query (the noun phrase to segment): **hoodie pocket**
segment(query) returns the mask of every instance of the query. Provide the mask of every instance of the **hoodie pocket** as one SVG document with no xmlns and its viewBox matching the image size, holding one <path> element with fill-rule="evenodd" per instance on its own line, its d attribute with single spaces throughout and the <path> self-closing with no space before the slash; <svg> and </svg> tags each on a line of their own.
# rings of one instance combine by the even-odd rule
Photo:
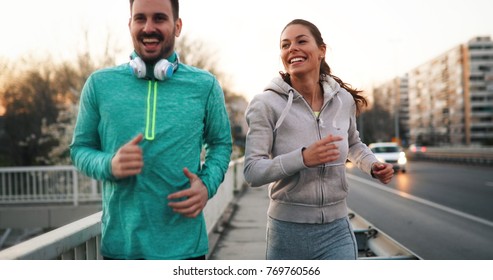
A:
<svg viewBox="0 0 493 280">
<path fill-rule="evenodd" d="M 333 204 L 339 202 L 343 200 L 347 197 L 348 191 L 348 187 L 347 182 L 345 176 L 345 165 L 339 165 L 335 166 L 326 167 L 324 171 L 322 179 L 322 183 L 323 205 L 328 205 Z"/>
<path fill-rule="evenodd" d="M 299 172 L 287 178 L 281 180 L 272 186 L 271 191 L 271 198 L 279 202 L 297 205 L 314 206 L 320 205 L 321 198 L 320 185 L 320 179 L 319 168 L 310 168 Z"/>
</svg>

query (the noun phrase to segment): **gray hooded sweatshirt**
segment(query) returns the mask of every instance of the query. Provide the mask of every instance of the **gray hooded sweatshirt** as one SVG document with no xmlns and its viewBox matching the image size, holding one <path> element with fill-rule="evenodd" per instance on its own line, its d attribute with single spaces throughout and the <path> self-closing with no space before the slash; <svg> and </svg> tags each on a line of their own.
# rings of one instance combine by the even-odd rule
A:
<svg viewBox="0 0 493 280">
<path fill-rule="evenodd" d="M 301 223 L 326 223 L 347 216 L 346 198 L 348 193 L 345 162 L 348 159 L 364 172 L 371 174 L 371 165 L 377 160 L 369 148 L 360 140 L 356 125 L 356 104 L 351 94 L 343 88 L 332 77 L 324 76 L 322 82 L 324 93 L 324 104 L 317 118 L 309 105 L 301 95 L 280 77 L 274 78 L 264 91 L 253 98 L 246 111 L 246 118 L 249 128 L 246 139 L 246 147 L 244 173 L 246 181 L 253 187 L 269 184 L 270 203 L 268 213 L 271 218 L 285 221 Z M 305 166 L 302 155 L 302 149 L 331 134 L 340 136 L 344 139 L 336 143 L 341 155 L 336 161 L 314 167 Z"/>
</svg>

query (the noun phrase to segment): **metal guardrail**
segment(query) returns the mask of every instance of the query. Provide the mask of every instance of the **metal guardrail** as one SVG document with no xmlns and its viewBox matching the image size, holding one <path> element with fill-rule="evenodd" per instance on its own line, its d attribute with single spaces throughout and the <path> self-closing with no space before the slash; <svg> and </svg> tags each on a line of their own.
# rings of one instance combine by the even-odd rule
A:
<svg viewBox="0 0 493 280">
<path fill-rule="evenodd" d="M 351 209 L 349 212 L 349 216 L 358 245 L 359 259 L 384 260 L 421 260 L 422 258 L 386 234 L 375 227 L 366 220 L 355 214 Z"/>
<path fill-rule="evenodd" d="M 415 152 L 407 151 L 406 156 L 411 160 L 424 160 L 445 162 L 478 165 L 493 166 L 493 147 L 427 147 L 425 152 Z"/>
<path fill-rule="evenodd" d="M 63 260 L 67 259 L 72 260 L 93 260 L 102 259 L 99 248 L 101 233 L 101 212 L 97 213 L 21 243 L 0 251 L 0 259 L 46 260 L 55 259 Z M 239 191 L 243 186 L 244 182 L 243 173 L 243 158 L 230 162 L 229 167 L 224 180 L 215 196 L 207 203 L 204 213 L 208 233 L 211 233 L 218 224 L 222 221 L 221 217 L 233 200 L 235 193 Z"/>
<path fill-rule="evenodd" d="M 101 201 L 101 183 L 84 175 L 76 170 L 75 166 L 38 166 L 34 167 L 16 167 L 0 168 L 0 205 L 31 204 L 61 203 L 77 205 L 82 202 L 94 202 Z"/>
<path fill-rule="evenodd" d="M 0 259 L 9 260 L 51 260 L 55 259 L 62 260 L 95 260 L 102 259 L 99 248 L 101 233 L 101 217 L 102 211 L 67 225 L 28 240 L 21 243 L 0 251 Z"/>
<path fill-rule="evenodd" d="M 0 251 L 0 260 L 48 260 L 52 259 L 65 260 L 97 260 L 102 259 L 99 246 L 101 235 L 101 212 L 97 213 L 21 243 Z M 350 218 L 358 244 L 360 254 L 359 259 L 381 259 L 404 260 L 416 260 L 421 258 L 373 226 L 367 221 L 351 211 Z M 208 203 L 204 211 L 208 232 L 210 236 L 217 228 L 222 227 L 223 223 L 227 222 L 228 210 L 232 205 L 236 195 L 246 186 L 243 175 L 243 158 L 231 162 L 224 180 L 217 193 Z"/>
</svg>

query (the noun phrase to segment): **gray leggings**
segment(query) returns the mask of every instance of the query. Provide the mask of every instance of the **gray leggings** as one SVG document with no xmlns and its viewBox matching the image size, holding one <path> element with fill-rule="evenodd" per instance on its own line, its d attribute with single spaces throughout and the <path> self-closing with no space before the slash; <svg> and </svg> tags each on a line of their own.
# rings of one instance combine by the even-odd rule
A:
<svg viewBox="0 0 493 280">
<path fill-rule="evenodd" d="M 267 225 L 267 245 L 266 258 L 269 260 L 336 260 L 356 260 L 358 255 L 357 243 L 350 223 L 348 218 L 342 218 L 326 224 L 308 224 L 287 222 L 274 219 L 269 217 Z"/>
</svg>

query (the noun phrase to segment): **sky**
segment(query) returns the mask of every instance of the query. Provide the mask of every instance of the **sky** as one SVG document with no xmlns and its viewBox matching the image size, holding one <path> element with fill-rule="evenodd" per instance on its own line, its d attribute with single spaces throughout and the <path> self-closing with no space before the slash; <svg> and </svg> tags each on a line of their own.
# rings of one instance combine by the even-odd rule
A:
<svg viewBox="0 0 493 280">
<path fill-rule="evenodd" d="M 396 77 L 461 44 L 476 36 L 493 36 L 493 0 L 365 0 L 251 0 L 247 1 L 223 0 L 180 0 L 180 16 L 183 21 L 182 35 L 195 40 L 201 40 L 213 54 L 221 70 L 227 76 L 234 91 L 244 95 L 248 100 L 263 90 L 264 86 L 283 69 L 279 56 L 279 40 L 281 31 L 288 22 L 296 18 L 309 20 L 318 26 L 328 47 L 327 60 L 334 74 L 355 87 L 368 91 L 375 86 Z M 86 41 L 95 52 L 101 52 L 108 37 L 122 49 L 122 54 L 118 56 L 118 63 L 124 63 L 133 49 L 128 29 L 129 7 L 128 0 L 15 0 L 4 3 L 0 12 L 0 57 L 16 60 L 27 55 L 33 56 L 50 54 L 56 58 L 73 58 L 81 43 Z M 84 34 L 88 34 L 89 40 L 84 40 Z"/>
</svg>

